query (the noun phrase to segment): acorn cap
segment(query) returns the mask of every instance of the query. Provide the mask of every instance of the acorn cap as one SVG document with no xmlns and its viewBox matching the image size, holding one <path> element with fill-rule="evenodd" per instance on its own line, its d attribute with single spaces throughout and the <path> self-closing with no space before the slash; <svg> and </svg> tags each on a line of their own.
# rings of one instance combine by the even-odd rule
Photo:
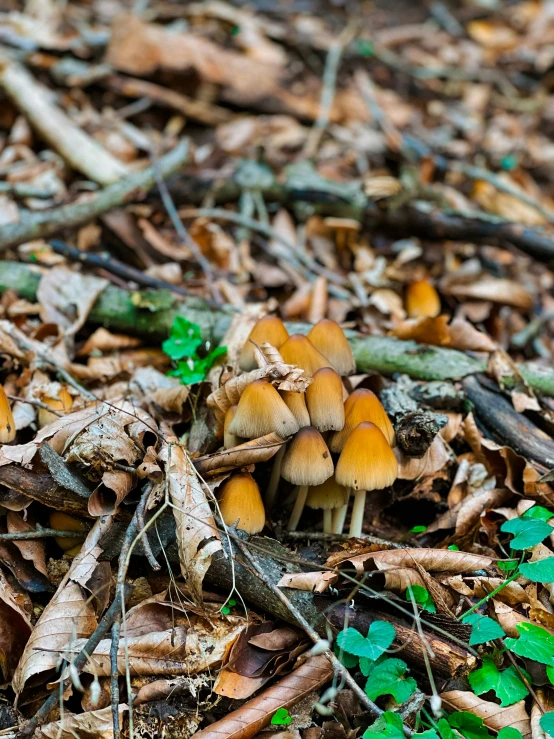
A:
<svg viewBox="0 0 554 739">
<path fill-rule="evenodd" d="M 304 486 L 319 485 L 331 476 L 334 468 L 331 454 L 321 434 L 312 425 L 300 429 L 288 446 L 283 458 L 281 470 L 281 477 L 295 485 Z"/>
<path fill-rule="evenodd" d="M 366 491 L 385 488 L 393 484 L 398 474 L 398 464 L 395 456 L 387 440 L 381 431 L 373 422 L 362 422 L 351 433 L 338 460 L 335 476 L 338 483 L 348 488 Z"/>
<path fill-rule="evenodd" d="M 224 432 L 223 445 L 225 449 L 229 449 L 239 445 L 245 442 L 243 438 L 229 432 L 229 427 L 235 416 L 238 406 L 236 405 L 232 405 L 227 409 L 224 420 Z"/>
<path fill-rule="evenodd" d="M 311 377 L 318 369 L 331 366 L 331 362 L 321 354 L 306 336 L 299 334 L 294 334 L 288 338 L 286 342 L 280 347 L 280 353 L 286 363 L 296 365 L 303 370 L 306 376 Z"/>
<path fill-rule="evenodd" d="M 10 443 L 15 439 L 16 433 L 15 424 L 9 401 L 2 385 L 0 385 L 0 443 Z"/>
<path fill-rule="evenodd" d="M 42 402 L 50 407 L 52 410 L 64 413 L 68 413 L 71 409 L 73 405 L 73 399 L 66 388 L 62 386 L 58 394 L 58 397 L 43 397 Z M 39 408 L 38 413 L 38 421 L 39 429 L 59 419 L 59 415 L 51 412 L 43 408 Z"/>
<path fill-rule="evenodd" d="M 280 395 L 289 409 L 295 417 L 298 423 L 300 428 L 310 425 L 310 416 L 306 404 L 306 397 L 304 393 L 289 391 L 279 391 Z"/>
<path fill-rule="evenodd" d="M 306 390 L 306 402 L 310 418 L 311 424 L 321 432 L 341 430 L 344 426 L 345 416 L 343 398 L 343 386 L 340 376 L 331 368 L 326 367 L 321 369 L 314 373 L 312 382 Z"/>
<path fill-rule="evenodd" d="M 323 319 L 314 325 L 308 334 L 308 338 L 320 353 L 327 358 L 338 374 L 342 376 L 354 373 L 356 369 L 356 363 L 349 343 L 341 327 L 334 321 L 330 319 Z"/>
<path fill-rule="evenodd" d="M 345 421 L 343 429 L 333 434 L 329 441 L 329 446 L 332 451 L 337 453 L 342 451 L 348 438 L 354 429 L 362 422 L 373 422 L 382 432 L 391 447 L 395 442 L 395 434 L 394 429 L 381 403 L 375 394 L 371 390 L 361 389 L 353 392 L 344 405 L 349 409 L 345 416 Z"/>
<path fill-rule="evenodd" d="M 248 439 L 258 438 L 270 433 L 278 433 L 283 439 L 295 433 L 299 429 L 299 424 L 275 388 L 266 379 L 260 379 L 249 384 L 245 389 L 240 397 L 236 413 L 228 428 L 229 433 Z"/>
<path fill-rule="evenodd" d="M 318 486 L 310 486 L 306 502 L 306 505 L 311 508 L 318 509 L 332 509 L 340 507 L 348 502 L 349 495 L 347 489 L 343 486 L 337 483 L 334 475 Z"/>
<path fill-rule="evenodd" d="M 261 532 L 265 524 L 265 510 L 257 483 L 249 473 L 239 472 L 228 478 L 221 486 L 218 493 L 218 503 L 221 516 L 226 525 L 233 526 L 238 520 L 237 527 L 252 535 Z"/>
<path fill-rule="evenodd" d="M 289 336 L 288 332 L 280 318 L 273 315 L 267 315 L 259 320 L 255 325 L 249 335 L 247 340 L 242 349 L 239 359 L 239 367 L 244 371 L 250 371 L 258 368 L 254 355 L 255 345 L 260 345 L 267 342 L 277 349 L 279 349 Z"/>
<path fill-rule="evenodd" d="M 410 318 L 435 317 L 439 315 L 441 308 L 441 303 L 439 295 L 435 288 L 429 281 L 424 279 L 412 283 L 407 287 L 405 299 L 407 316 Z"/>
</svg>

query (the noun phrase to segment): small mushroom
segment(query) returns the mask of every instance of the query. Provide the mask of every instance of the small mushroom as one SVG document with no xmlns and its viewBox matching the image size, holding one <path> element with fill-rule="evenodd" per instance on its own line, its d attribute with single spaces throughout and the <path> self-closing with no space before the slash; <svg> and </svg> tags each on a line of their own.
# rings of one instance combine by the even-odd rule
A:
<svg viewBox="0 0 554 739">
<path fill-rule="evenodd" d="M 343 386 L 340 376 L 332 369 L 327 367 L 321 369 L 314 373 L 312 382 L 306 391 L 306 402 L 311 424 L 321 432 L 330 431 L 339 431 L 344 427 L 345 417 L 343 398 Z"/>
<path fill-rule="evenodd" d="M 218 503 L 221 516 L 226 525 L 230 526 L 234 525 L 250 534 L 260 533 L 263 529 L 265 524 L 265 510 L 257 483 L 249 473 L 239 472 L 228 478 L 222 485 L 218 493 Z"/>
<path fill-rule="evenodd" d="M 331 533 L 333 529 L 333 511 L 347 505 L 349 496 L 348 491 L 344 486 L 340 485 L 336 482 L 335 476 L 332 476 L 320 485 L 310 487 L 306 501 L 306 506 L 315 509 L 323 509 L 323 529 L 324 533 Z"/>
<path fill-rule="evenodd" d="M 87 532 L 88 527 L 84 522 L 63 512 L 54 511 L 49 514 L 50 527 L 55 530 L 64 531 Z M 61 549 L 71 555 L 76 554 L 80 549 L 85 537 L 78 537 L 74 538 L 68 537 L 55 537 L 55 541 Z"/>
<path fill-rule="evenodd" d="M 297 498 L 288 525 L 288 529 L 294 531 L 297 527 L 303 510 L 310 486 L 321 484 L 333 474 L 333 463 L 331 454 L 321 434 L 312 426 L 308 426 L 301 429 L 289 444 L 283 458 L 281 474 L 284 479 L 299 487 Z"/>
<path fill-rule="evenodd" d="M 413 282 L 407 286 L 405 300 L 406 310 L 408 318 L 414 318 L 435 317 L 439 315 L 441 308 L 440 296 L 434 286 L 427 280 L 423 279 L 418 281 Z"/>
<path fill-rule="evenodd" d="M 321 354 L 306 336 L 299 334 L 294 334 L 288 338 L 286 342 L 281 346 L 280 351 L 281 355 L 286 363 L 296 365 L 304 370 L 306 376 L 311 377 L 318 369 L 331 366 L 331 362 Z"/>
<path fill-rule="evenodd" d="M 395 442 L 395 434 L 394 429 L 381 403 L 375 394 L 370 390 L 363 388 L 353 391 L 344 403 L 345 413 L 345 422 L 342 430 L 335 432 L 329 440 L 329 447 L 333 452 L 338 453 L 342 451 L 348 438 L 354 429 L 362 422 L 372 422 L 382 431 L 391 447 Z"/>
<path fill-rule="evenodd" d="M 237 435 L 233 434 L 229 431 L 229 427 L 235 417 L 238 405 L 231 405 L 225 413 L 223 435 L 224 433 L 223 443 L 224 449 L 229 449 L 244 443 L 245 439 Z"/>
<path fill-rule="evenodd" d="M 323 319 L 315 324 L 308 334 L 308 337 L 312 343 L 321 354 L 328 359 L 330 363 L 339 375 L 344 376 L 354 373 L 356 369 L 356 363 L 349 343 L 341 327 L 334 321 L 330 319 Z"/>
<path fill-rule="evenodd" d="M 279 391 L 280 395 L 291 412 L 292 412 L 298 423 L 300 428 L 306 426 L 310 426 L 310 416 L 306 404 L 306 397 L 304 393 L 291 391 Z"/>
<path fill-rule="evenodd" d="M 66 387 L 62 386 L 58 394 L 58 397 L 43 397 L 41 401 L 54 411 L 60 412 L 64 414 L 68 413 L 71 409 L 73 405 L 73 400 Z M 51 412 L 41 407 L 38 412 L 38 426 L 41 428 L 59 419 L 59 415 Z"/>
<path fill-rule="evenodd" d="M 295 433 L 299 427 L 298 422 L 277 391 L 267 380 L 261 379 L 253 382 L 248 385 L 241 395 L 235 415 L 228 428 L 229 433 L 248 439 L 258 438 L 270 433 L 278 433 L 283 439 Z"/>
<path fill-rule="evenodd" d="M 2 385 L 0 385 L 0 443 L 6 444 L 11 442 L 15 439 L 16 433 L 15 424 L 9 401 Z"/>
<path fill-rule="evenodd" d="M 255 325 L 249 335 L 247 340 L 242 349 L 239 359 L 239 366 L 244 371 L 249 371 L 257 368 L 258 366 L 255 360 L 254 350 L 256 345 L 260 345 L 264 343 L 269 343 L 277 349 L 288 339 L 289 335 L 282 321 L 278 316 L 268 315 L 259 320 Z"/>
<path fill-rule="evenodd" d="M 336 469 L 336 479 L 339 484 L 355 491 L 352 512 L 350 530 L 350 536 L 358 536 L 362 533 L 366 495 L 367 491 L 385 488 L 393 484 L 398 474 L 398 464 L 395 456 L 386 438 L 382 432 L 373 422 L 363 422 L 356 427 L 350 435 L 339 458 Z"/>
</svg>

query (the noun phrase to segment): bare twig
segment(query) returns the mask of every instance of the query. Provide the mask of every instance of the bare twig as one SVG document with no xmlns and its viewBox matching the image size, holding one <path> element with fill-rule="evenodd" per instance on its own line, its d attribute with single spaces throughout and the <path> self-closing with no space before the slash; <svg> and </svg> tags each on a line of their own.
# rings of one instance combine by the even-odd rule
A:
<svg viewBox="0 0 554 739">
<path fill-rule="evenodd" d="M 335 541 L 346 541 L 352 538 L 349 534 L 340 534 L 317 532 L 293 531 L 282 531 L 283 538 L 294 540 L 308 540 L 332 542 Z M 362 534 L 355 538 L 372 543 L 374 543 L 391 548 L 399 549 L 404 547 L 402 545 L 367 534 Z"/>
<path fill-rule="evenodd" d="M 6 394 L 6 397 L 13 401 L 34 406 L 38 408 L 46 410 L 51 413 L 59 417 L 60 417 L 66 414 L 62 411 L 58 411 L 53 409 L 45 403 L 34 399 L 25 399 L 14 395 Z"/>
<path fill-rule="evenodd" d="M 5 541 L 31 540 L 36 539 L 56 537 L 57 538 L 85 538 L 88 532 L 80 531 L 72 531 L 58 530 L 40 527 L 40 525 L 37 525 L 37 529 L 33 531 L 4 533 L 0 534 L 0 542 Z"/>
<path fill-rule="evenodd" d="M 20 220 L 16 223 L 8 224 L 0 228 L 0 250 L 37 238 L 48 238 L 60 230 L 78 226 L 112 209 L 119 207 L 133 198 L 137 192 L 150 190 L 156 181 L 153 167 L 149 167 L 141 171 L 130 174 L 117 182 L 106 187 L 84 202 L 79 202 L 66 205 L 44 212 L 20 211 Z M 163 176 L 168 176 L 180 168 L 186 161 L 188 154 L 188 144 L 184 139 L 172 150 L 159 160 L 159 170 Z"/>
</svg>

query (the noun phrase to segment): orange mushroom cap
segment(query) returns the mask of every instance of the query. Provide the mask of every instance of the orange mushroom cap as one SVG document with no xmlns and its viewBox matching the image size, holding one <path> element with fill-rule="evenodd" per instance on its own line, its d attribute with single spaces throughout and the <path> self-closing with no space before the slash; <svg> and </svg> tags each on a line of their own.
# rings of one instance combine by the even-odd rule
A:
<svg viewBox="0 0 554 739">
<path fill-rule="evenodd" d="M 332 451 L 336 453 L 341 452 L 352 431 L 362 422 L 371 422 L 378 426 L 386 438 L 391 447 L 395 442 L 395 434 L 394 429 L 380 401 L 372 391 L 365 389 L 356 390 L 346 401 L 345 406 L 349 409 L 345 416 L 345 421 L 343 429 L 334 433 L 328 442 Z"/>
<path fill-rule="evenodd" d="M 318 509 L 334 509 L 345 505 L 348 501 L 349 495 L 347 489 L 343 486 L 337 483 L 335 476 L 333 475 L 320 485 L 310 487 L 306 501 L 306 505 L 311 508 Z"/>
<path fill-rule="evenodd" d="M 310 426 L 310 416 L 306 404 L 306 397 L 304 393 L 289 391 L 279 391 L 280 395 L 289 409 L 295 417 L 298 423 L 300 428 L 306 426 Z"/>
<path fill-rule="evenodd" d="M 436 289 L 429 281 L 424 279 L 412 283 L 407 287 L 405 301 L 408 318 L 435 317 L 439 315 L 441 308 L 441 303 L 439 295 Z"/>
<path fill-rule="evenodd" d="M 255 325 L 251 331 L 246 342 L 243 347 L 239 359 L 239 366 L 244 371 L 249 371 L 257 368 L 258 366 L 255 360 L 254 353 L 255 345 L 259 345 L 268 342 L 278 350 L 289 337 L 288 331 L 279 317 L 272 315 L 267 315 L 260 319 Z"/>
<path fill-rule="evenodd" d="M 249 384 L 243 392 L 240 398 L 235 415 L 228 428 L 229 433 L 248 439 L 256 438 L 274 432 L 285 438 L 293 434 L 298 430 L 299 426 L 297 421 L 275 388 L 266 379 L 260 379 Z"/>
<path fill-rule="evenodd" d="M 332 475 L 334 467 L 331 454 L 321 434 L 312 425 L 300 429 L 289 444 L 283 458 L 281 474 L 284 479 L 296 485 L 302 486 L 319 485 Z"/>
<path fill-rule="evenodd" d="M 239 472 L 228 478 L 222 485 L 218 493 L 218 502 L 221 516 L 226 525 L 231 526 L 238 522 L 236 526 L 250 534 L 259 533 L 265 526 L 265 510 L 257 483 L 249 473 Z"/>
<path fill-rule="evenodd" d="M 306 336 L 299 334 L 294 334 L 288 338 L 286 342 L 281 346 L 280 351 L 281 355 L 286 363 L 296 365 L 302 369 L 306 375 L 310 377 L 318 370 L 325 367 L 331 367 L 331 363 L 326 357 L 321 354 Z"/>
<path fill-rule="evenodd" d="M 366 491 L 385 488 L 393 484 L 398 474 L 398 462 L 387 440 L 381 431 L 373 422 L 362 422 L 351 433 L 338 460 L 335 476 L 338 483 L 354 490 Z"/>
<path fill-rule="evenodd" d="M 2 385 L 0 385 L 0 443 L 10 443 L 15 439 L 16 433 L 15 424 L 9 401 Z"/>
<path fill-rule="evenodd" d="M 323 319 L 314 325 L 308 334 L 308 338 L 323 356 L 327 358 L 337 373 L 342 376 L 351 374 L 355 372 L 356 366 L 355 360 L 349 343 L 341 327 L 334 321 L 330 319 Z"/>
<path fill-rule="evenodd" d="M 306 402 L 312 425 L 321 432 L 341 430 L 344 426 L 345 416 L 343 398 L 343 387 L 341 378 L 334 369 L 327 367 L 321 369 L 314 373 L 312 382 L 306 390 Z"/>
</svg>

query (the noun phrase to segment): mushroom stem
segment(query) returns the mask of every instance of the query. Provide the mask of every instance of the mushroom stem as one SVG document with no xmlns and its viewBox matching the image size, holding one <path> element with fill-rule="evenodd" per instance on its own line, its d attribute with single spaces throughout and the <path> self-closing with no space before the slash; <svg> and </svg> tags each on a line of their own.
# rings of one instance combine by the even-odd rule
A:
<svg viewBox="0 0 554 739">
<path fill-rule="evenodd" d="M 327 508 L 329 509 L 324 509 L 323 514 L 323 532 L 327 534 L 332 533 L 333 523 L 333 509 Z"/>
<path fill-rule="evenodd" d="M 290 517 L 286 530 L 293 531 L 297 529 L 305 504 L 310 486 L 304 485 L 298 487 L 298 493 L 293 510 Z"/>
<path fill-rule="evenodd" d="M 272 508 L 274 504 L 280 478 L 281 478 L 281 472 L 282 462 L 287 444 L 282 444 L 275 456 L 273 465 L 265 497 L 265 504 L 268 511 Z"/>
<path fill-rule="evenodd" d="M 366 490 L 359 490 L 354 492 L 354 501 L 352 511 L 350 528 L 349 533 L 351 537 L 358 537 L 362 532 L 362 528 L 364 519 L 364 515 L 366 496 Z"/>
<path fill-rule="evenodd" d="M 347 513 L 349 500 L 343 505 L 333 511 L 333 524 L 332 533 L 339 534 L 343 534 L 344 525 Z M 349 498 L 351 493 L 349 489 L 348 492 Z"/>
</svg>

